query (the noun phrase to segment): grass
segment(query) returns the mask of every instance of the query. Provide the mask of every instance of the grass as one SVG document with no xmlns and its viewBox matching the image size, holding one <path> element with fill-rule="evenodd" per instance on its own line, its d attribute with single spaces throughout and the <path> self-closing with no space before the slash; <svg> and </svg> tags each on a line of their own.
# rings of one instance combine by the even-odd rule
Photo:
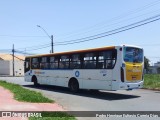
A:
<svg viewBox="0 0 160 120">
<path fill-rule="evenodd" d="M 144 78 L 144 88 L 151 89 L 160 90 L 160 74 L 146 74 Z"/>
<path fill-rule="evenodd" d="M 49 99 L 45 97 L 39 92 L 37 92 L 30 90 L 24 88 L 19 85 L 11 83 L 7 83 L 6 81 L 0 81 L 0 86 L 1 86 L 11 91 L 14 95 L 14 99 L 18 100 L 19 101 L 27 102 L 38 103 L 53 103 L 54 101 Z M 76 118 L 75 117 L 64 112 L 42 112 L 42 117 L 29 117 L 29 120 L 76 120 Z"/>
<path fill-rule="evenodd" d="M 14 95 L 14 99 L 18 100 L 19 101 L 27 102 L 38 103 L 53 103 L 54 101 L 47 98 L 43 96 L 42 95 L 40 92 L 37 92 L 30 90 L 24 88 L 19 85 L 11 83 L 7 83 L 6 81 L 0 81 L 0 86 L 1 86 L 11 91 Z M 42 117 L 29 117 L 29 120 L 76 120 L 76 118 L 74 116 L 70 115 L 65 112 L 43 112 L 41 113 Z"/>
<path fill-rule="evenodd" d="M 14 95 L 14 99 L 15 99 L 19 101 L 27 102 L 38 103 L 53 103 L 54 101 L 45 97 L 39 92 L 37 92 L 30 90 L 24 88 L 19 85 L 11 83 L 7 83 L 6 81 L 0 81 L 0 86 L 1 86 L 11 91 Z"/>
</svg>

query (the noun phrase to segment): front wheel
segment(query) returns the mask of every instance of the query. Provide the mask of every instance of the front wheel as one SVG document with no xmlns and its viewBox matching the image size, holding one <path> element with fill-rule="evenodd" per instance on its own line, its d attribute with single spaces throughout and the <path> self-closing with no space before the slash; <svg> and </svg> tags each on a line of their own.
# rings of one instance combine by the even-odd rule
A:
<svg viewBox="0 0 160 120">
<path fill-rule="evenodd" d="M 79 88 L 79 84 L 77 80 L 76 79 L 72 79 L 69 83 L 69 87 L 70 91 L 74 92 L 78 92 Z"/>
<path fill-rule="evenodd" d="M 34 86 L 37 87 L 40 85 L 37 81 L 34 81 Z"/>
<path fill-rule="evenodd" d="M 33 82 L 35 87 L 38 87 L 40 85 L 37 81 L 37 77 L 35 76 L 33 76 L 32 81 Z"/>
</svg>

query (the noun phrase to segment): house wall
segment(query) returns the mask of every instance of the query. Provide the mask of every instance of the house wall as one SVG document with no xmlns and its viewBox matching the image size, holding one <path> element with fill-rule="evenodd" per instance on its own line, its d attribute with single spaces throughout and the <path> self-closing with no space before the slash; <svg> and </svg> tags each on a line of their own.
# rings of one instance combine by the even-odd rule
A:
<svg viewBox="0 0 160 120">
<path fill-rule="evenodd" d="M 0 75 L 10 75 L 10 61 L 8 61 L 0 60 Z"/>
<path fill-rule="evenodd" d="M 15 76 L 24 76 L 24 62 L 22 61 L 15 61 L 14 64 L 14 70 Z M 13 75 L 13 63 L 14 62 L 10 61 L 10 75 Z"/>
<path fill-rule="evenodd" d="M 13 63 L 14 62 L 10 61 L 1 60 L 0 63 L 0 75 L 11 75 L 12 77 L 13 73 Z M 23 76 L 24 74 L 24 62 L 22 61 L 15 61 L 14 66 L 15 77 L 16 76 Z"/>
</svg>

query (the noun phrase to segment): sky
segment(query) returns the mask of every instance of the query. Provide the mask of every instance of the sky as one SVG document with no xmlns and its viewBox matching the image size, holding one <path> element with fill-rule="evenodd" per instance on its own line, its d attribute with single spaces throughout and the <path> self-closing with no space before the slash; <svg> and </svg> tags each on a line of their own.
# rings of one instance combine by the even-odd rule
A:
<svg viewBox="0 0 160 120">
<path fill-rule="evenodd" d="M 1 0 L 0 3 L 0 53 L 11 53 L 13 44 L 17 52 L 15 53 L 40 54 L 49 53 L 51 49 L 51 41 L 50 36 L 53 35 L 54 47 L 54 52 L 59 52 L 92 48 L 99 47 L 115 45 L 127 44 L 132 45 L 136 45 L 140 46 L 144 48 L 144 55 L 149 59 L 151 64 L 160 61 L 160 20 L 132 29 L 122 32 L 104 37 L 80 43 L 61 45 L 60 41 L 61 42 L 73 40 L 78 40 L 85 37 L 92 36 L 103 33 L 135 23 L 160 14 L 160 0 L 22 0 Z M 42 27 L 37 27 L 38 24 Z"/>
</svg>

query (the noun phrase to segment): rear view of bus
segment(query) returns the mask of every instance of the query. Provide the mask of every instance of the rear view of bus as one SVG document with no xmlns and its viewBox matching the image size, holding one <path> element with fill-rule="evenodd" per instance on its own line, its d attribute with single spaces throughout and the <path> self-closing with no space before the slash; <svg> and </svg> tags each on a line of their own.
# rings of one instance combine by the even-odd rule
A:
<svg viewBox="0 0 160 120">
<path fill-rule="evenodd" d="M 120 62 L 120 80 L 121 80 L 118 86 L 119 87 L 115 87 L 116 88 L 129 90 L 141 88 L 143 87 L 143 74 L 144 64 L 144 60 L 143 49 L 139 47 L 127 46 L 123 45 L 119 50 L 121 51 L 120 54 L 122 62 Z M 112 88 L 114 89 L 114 87 Z"/>
</svg>

